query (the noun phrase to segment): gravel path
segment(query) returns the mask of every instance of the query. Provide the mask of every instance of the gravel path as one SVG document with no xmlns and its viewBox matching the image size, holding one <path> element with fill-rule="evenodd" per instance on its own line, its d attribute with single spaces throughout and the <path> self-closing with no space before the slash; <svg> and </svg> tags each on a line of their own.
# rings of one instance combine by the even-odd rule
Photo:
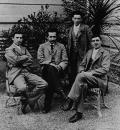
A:
<svg viewBox="0 0 120 130">
<path fill-rule="evenodd" d="M 74 113 L 71 111 L 67 112 L 63 112 L 63 111 L 59 109 L 59 106 L 58 99 L 54 101 L 57 103 L 53 104 L 53 108 L 51 112 L 47 114 L 43 114 L 40 112 L 35 113 L 29 112 L 28 114 L 24 115 L 17 115 L 16 108 L 14 107 L 5 108 L 5 102 L 7 98 L 8 97 L 4 94 L 1 94 L 0 97 L 0 130 L 120 130 L 120 86 L 110 83 L 109 84 L 109 89 L 110 91 L 108 95 L 106 96 L 105 97 L 106 105 L 109 106 L 109 109 L 102 109 L 103 118 L 98 118 L 95 109 L 89 109 L 91 108 L 85 110 L 84 116 L 83 120 L 81 120 L 77 122 L 72 124 L 70 123 L 68 123 L 68 118 Z"/>
</svg>

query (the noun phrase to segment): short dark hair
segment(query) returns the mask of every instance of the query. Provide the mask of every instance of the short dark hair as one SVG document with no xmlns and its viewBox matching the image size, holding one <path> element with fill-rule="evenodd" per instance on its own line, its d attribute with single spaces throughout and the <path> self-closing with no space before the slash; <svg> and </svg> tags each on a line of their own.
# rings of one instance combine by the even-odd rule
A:
<svg viewBox="0 0 120 130">
<path fill-rule="evenodd" d="M 83 19 L 84 14 L 82 12 L 78 11 L 74 11 L 72 14 L 72 17 L 74 17 L 74 15 L 80 15 Z"/>
<path fill-rule="evenodd" d="M 24 33 L 21 31 L 20 30 L 12 32 L 11 36 L 14 37 L 16 33 L 17 34 L 22 34 L 24 37 Z"/>
<path fill-rule="evenodd" d="M 102 37 L 99 35 L 93 35 L 92 38 L 99 37 L 102 42 Z"/>
<path fill-rule="evenodd" d="M 56 28 L 49 28 L 47 32 L 49 33 L 50 32 L 56 32 L 57 35 L 58 31 Z"/>
<path fill-rule="evenodd" d="M 53 32 L 51 33 L 56 32 L 56 36 L 58 36 L 58 32 L 57 28 L 49 28 L 47 31 L 47 35 L 46 35 L 48 38 L 49 32 Z"/>
</svg>

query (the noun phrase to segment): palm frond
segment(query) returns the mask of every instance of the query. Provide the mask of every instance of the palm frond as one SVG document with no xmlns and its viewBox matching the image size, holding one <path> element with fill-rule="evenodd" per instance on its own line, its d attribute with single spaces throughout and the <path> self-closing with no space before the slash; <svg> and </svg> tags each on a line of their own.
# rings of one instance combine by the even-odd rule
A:
<svg viewBox="0 0 120 130">
<path fill-rule="evenodd" d="M 105 35 L 111 39 L 111 40 L 118 50 L 120 51 L 119 47 L 116 45 L 113 39 L 114 39 L 115 35 L 118 36 L 119 36 L 119 28 L 118 28 L 120 25 L 120 17 L 117 16 L 117 14 L 120 10 L 120 4 L 118 4 L 119 0 L 86 0 L 87 2 L 86 6 L 82 4 L 81 5 L 81 0 L 61 0 L 63 1 L 65 10 L 67 14 L 70 14 L 71 12 L 76 10 L 76 11 L 80 10 L 79 11 L 85 12 L 85 20 L 84 20 L 86 24 L 88 24 L 91 28 L 93 32 L 93 34 L 102 35 L 102 34 Z M 117 26 L 118 31 L 117 34 L 112 33 L 111 29 Z M 69 18 L 69 15 L 68 16 Z"/>
</svg>

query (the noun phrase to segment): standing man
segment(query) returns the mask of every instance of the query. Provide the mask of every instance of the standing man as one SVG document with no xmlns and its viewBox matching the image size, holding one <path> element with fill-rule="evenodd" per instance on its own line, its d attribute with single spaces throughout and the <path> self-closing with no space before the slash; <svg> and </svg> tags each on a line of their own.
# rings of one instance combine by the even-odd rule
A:
<svg viewBox="0 0 120 130">
<path fill-rule="evenodd" d="M 56 91 L 61 94 L 62 97 L 65 98 L 67 98 L 66 97 L 63 90 L 61 86 L 60 79 L 60 75 L 65 69 L 68 63 L 68 59 L 64 45 L 58 42 L 57 41 L 57 30 L 52 28 L 48 30 L 48 41 L 45 43 L 40 45 L 38 50 L 38 54 L 37 59 L 38 57 L 39 62 L 43 67 L 43 77 L 48 83 L 48 88 L 46 88 L 45 97 L 45 99 L 43 113 L 48 113 L 50 111 L 51 107 L 52 100 L 53 94 Z"/>
<path fill-rule="evenodd" d="M 105 89 L 105 88 L 107 80 L 107 74 L 109 70 L 110 66 L 110 56 L 108 52 L 109 51 L 107 51 L 101 47 L 101 39 L 98 35 L 97 37 L 93 37 L 91 42 L 93 47 L 93 49 L 89 50 L 83 60 L 79 67 L 79 70 L 74 83 L 68 95 L 67 101 L 66 101 L 65 105 L 63 105 L 62 109 L 65 111 L 70 110 L 72 107 L 74 101 L 75 108 L 74 106 L 75 112 L 75 113 L 69 120 L 69 122 L 75 122 L 81 119 L 83 115 L 83 110 L 84 96 L 84 92 L 86 85 L 85 85 L 87 82 L 87 87 L 94 88 L 99 87 L 103 92 Z M 78 104 L 79 106 L 80 111 L 78 113 Z"/>
<path fill-rule="evenodd" d="M 92 33 L 89 27 L 86 25 L 82 23 L 82 15 L 81 13 L 76 11 L 77 12 L 74 12 L 72 16 L 72 20 L 74 24 L 70 29 L 69 31 L 68 42 L 67 48 L 68 52 L 69 63 L 70 67 L 70 73 L 69 77 L 70 85 L 72 86 L 73 83 L 77 74 L 78 67 L 80 63 L 83 59 L 84 56 L 88 50 L 90 46 L 91 36 L 92 38 Z"/>
<path fill-rule="evenodd" d="M 8 68 L 9 68 L 7 73 L 8 77 L 9 86 L 10 84 L 14 84 L 14 87 L 15 85 L 17 91 L 14 96 L 20 96 L 24 97 L 24 100 L 21 99 L 22 105 L 22 112 L 25 113 L 26 113 L 25 109 L 28 103 L 30 105 L 29 99 L 31 99 L 32 103 L 33 104 L 29 107 L 33 108 L 34 106 L 35 99 L 37 99 L 42 91 L 47 87 L 47 82 L 45 81 L 40 77 L 34 74 L 30 73 L 27 69 L 32 63 L 32 57 L 26 48 L 21 45 L 23 41 L 23 34 L 20 32 L 15 32 L 12 39 L 13 40 L 13 44 L 8 48 L 6 48 L 5 56 L 7 60 Z M 26 80 L 32 84 L 36 86 L 35 87 L 32 92 L 27 93 L 27 90 L 31 87 L 27 85 Z"/>
</svg>

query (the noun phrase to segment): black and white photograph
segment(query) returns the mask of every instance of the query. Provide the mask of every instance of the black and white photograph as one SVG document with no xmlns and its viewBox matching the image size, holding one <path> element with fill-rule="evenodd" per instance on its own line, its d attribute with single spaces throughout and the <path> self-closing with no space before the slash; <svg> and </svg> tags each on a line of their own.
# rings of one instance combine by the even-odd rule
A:
<svg viewBox="0 0 120 130">
<path fill-rule="evenodd" d="M 120 130 L 120 50 L 120 0 L 0 0 L 0 130 Z"/>
</svg>

